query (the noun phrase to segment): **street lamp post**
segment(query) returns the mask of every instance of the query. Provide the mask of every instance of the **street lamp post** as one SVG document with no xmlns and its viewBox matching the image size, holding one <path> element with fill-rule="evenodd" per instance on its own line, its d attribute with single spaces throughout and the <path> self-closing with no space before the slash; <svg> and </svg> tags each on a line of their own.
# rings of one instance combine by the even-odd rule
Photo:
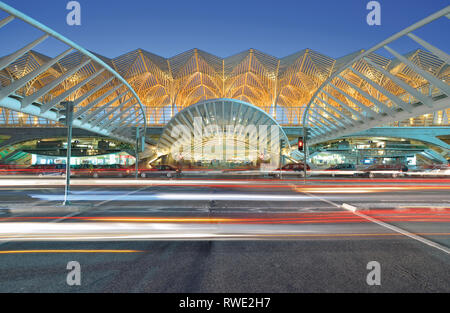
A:
<svg viewBox="0 0 450 313">
<path fill-rule="evenodd" d="M 282 178 L 282 174 L 283 160 L 284 162 L 283 155 L 283 150 L 285 147 L 286 142 L 284 141 L 286 140 L 282 139 L 280 141 L 280 146 L 279 163 L 279 176 L 281 180 Z"/>
<path fill-rule="evenodd" d="M 69 198 L 70 188 L 71 166 L 70 168 L 71 160 L 72 134 L 73 116 L 73 102 L 63 102 L 60 104 L 64 106 L 64 110 L 60 110 L 60 114 L 65 117 L 59 120 L 59 122 L 65 124 L 67 127 L 67 142 L 66 165 L 66 175 L 65 192 L 64 201 L 63 205 L 71 205 Z"/>
<path fill-rule="evenodd" d="M 135 178 L 138 179 L 139 171 L 139 135 L 140 137 L 139 131 L 139 127 L 136 127 L 136 137 L 135 154 L 135 160 L 136 158 L 135 165 Z"/>
</svg>

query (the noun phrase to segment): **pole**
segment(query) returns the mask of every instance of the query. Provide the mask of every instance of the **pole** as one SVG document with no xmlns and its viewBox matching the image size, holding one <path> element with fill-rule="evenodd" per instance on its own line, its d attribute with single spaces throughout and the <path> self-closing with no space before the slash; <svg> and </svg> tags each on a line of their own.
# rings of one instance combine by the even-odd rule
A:
<svg viewBox="0 0 450 313">
<path fill-rule="evenodd" d="M 360 165 L 359 164 L 359 158 L 360 160 L 359 154 L 359 150 L 357 146 L 356 149 L 356 166 Z"/>
<path fill-rule="evenodd" d="M 303 125 L 303 144 L 304 162 L 303 166 L 304 168 L 304 182 L 306 185 L 307 175 L 307 148 L 308 150 L 307 141 L 307 132 L 306 127 L 307 126 Z"/>
<path fill-rule="evenodd" d="M 65 105 L 65 118 L 63 120 L 67 126 L 67 142 L 66 165 L 66 175 L 65 192 L 64 201 L 63 205 L 66 206 L 71 204 L 69 198 L 70 189 L 71 167 L 70 168 L 71 160 L 72 133 L 73 102 L 64 102 L 60 104 Z"/>
<path fill-rule="evenodd" d="M 139 127 L 137 127 L 136 130 L 136 137 L 135 154 L 136 158 L 135 167 L 135 178 L 138 179 L 139 171 Z"/>
<path fill-rule="evenodd" d="M 282 171 L 283 161 L 282 152 L 284 145 L 284 141 L 285 140 L 281 139 L 280 144 L 279 162 L 279 169 L 280 173 L 279 174 L 279 178 L 282 179 Z"/>
</svg>

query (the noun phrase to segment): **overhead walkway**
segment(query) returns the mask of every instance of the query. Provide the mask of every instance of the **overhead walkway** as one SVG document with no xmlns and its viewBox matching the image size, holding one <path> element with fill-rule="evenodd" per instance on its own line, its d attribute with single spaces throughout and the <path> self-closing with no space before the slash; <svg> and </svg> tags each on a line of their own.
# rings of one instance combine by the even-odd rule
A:
<svg viewBox="0 0 450 313">
<path fill-rule="evenodd" d="M 419 32 L 430 23 L 436 22 L 444 23 L 448 28 L 442 30 L 441 40 L 446 42 L 449 29 L 450 5 L 443 9 L 394 35 L 368 50 L 362 51 L 350 60 L 340 66 L 321 86 L 313 96 L 307 106 L 303 118 L 303 124 L 309 128 L 308 145 L 323 142 L 377 127 L 446 109 L 450 107 L 450 56 L 439 48 L 416 35 L 415 31 Z M 409 40 L 419 48 L 427 50 L 431 53 L 424 63 L 418 64 L 413 62 L 406 56 L 397 51 L 394 47 L 399 40 Z M 392 61 L 386 63 L 378 57 L 382 52 L 391 54 Z"/>
<path fill-rule="evenodd" d="M 18 69 L 16 73 L 7 72 L 8 76 L 2 75 L 0 87 L 0 107 L 26 114 L 38 118 L 43 118 L 57 122 L 63 117 L 61 102 L 68 101 L 73 101 L 75 107 L 73 126 L 93 132 L 97 134 L 114 138 L 130 143 L 136 143 L 135 132 L 136 128 L 140 128 L 139 133 L 144 135 L 147 122 L 144 108 L 138 96 L 129 84 L 107 64 L 98 57 L 49 28 L 9 6 L 0 1 L 0 12 L 8 13 L 2 20 L 0 14 L 0 32 L 4 32 L 0 38 L 0 44 L 6 47 L 9 43 L 6 38 L 13 29 L 9 27 L 13 23 L 28 23 L 30 33 L 40 32 L 40 36 L 34 40 L 23 44 L 22 48 L 0 59 L 0 72 L 11 66 Z M 25 72 L 20 70 L 27 61 L 26 56 L 32 49 L 39 48 L 51 39 L 57 40 L 59 45 L 65 45 L 65 50 L 53 58 L 42 56 L 43 63 L 36 62 L 32 70 Z M 21 38 L 13 37 L 18 40 Z"/>
</svg>

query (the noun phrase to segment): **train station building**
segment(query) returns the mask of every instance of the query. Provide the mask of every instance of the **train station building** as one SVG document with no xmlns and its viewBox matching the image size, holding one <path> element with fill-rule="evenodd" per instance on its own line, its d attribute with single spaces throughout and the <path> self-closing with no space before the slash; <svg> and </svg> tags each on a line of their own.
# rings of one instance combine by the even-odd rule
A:
<svg viewBox="0 0 450 313">
<path fill-rule="evenodd" d="M 9 7 L 4 7 L 0 18 L 1 32 L 7 32 L 10 23 L 26 23 L 42 32 L 42 36 L 31 42 L 23 44 L 23 48 L 0 57 L 0 162 L 4 164 L 24 164 L 62 162 L 67 149 L 66 128 L 60 121 L 63 101 L 74 101 L 74 120 L 73 163 L 114 163 L 129 164 L 134 162 L 136 141 L 142 142 L 139 157 L 147 166 L 154 163 L 189 162 L 205 166 L 238 166 L 278 160 L 284 163 L 301 161 L 305 155 L 297 147 L 299 138 L 308 139 L 308 162 L 319 165 L 344 163 L 363 164 L 398 162 L 413 164 L 446 163 L 450 156 L 450 108 L 449 95 L 450 70 L 448 54 L 413 34 L 411 30 L 400 32 L 391 42 L 403 36 L 417 44 L 417 48 L 407 53 L 399 53 L 385 44 L 368 50 L 350 51 L 345 56 L 334 58 L 310 49 L 304 49 L 281 59 L 252 48 L 228 57 L 220 57 L 199 49 L 193 49 L 168 58 L 140 49 L 110 59 L 87 51 L 30 18 L 25 18 Z M 67 50 L 50 55 L 39 53 L 39 47 L 50 35 L 68 46 Z M 426 26 L 431 20 L 413 25 L 412 30 Z M 379 49 L 386 49 L 391 54 L 380 53 Z M 432 18 L 446 17 L 443 12 Z M 173 152 L 176 145 L 185 147 Z"/>
</svg>

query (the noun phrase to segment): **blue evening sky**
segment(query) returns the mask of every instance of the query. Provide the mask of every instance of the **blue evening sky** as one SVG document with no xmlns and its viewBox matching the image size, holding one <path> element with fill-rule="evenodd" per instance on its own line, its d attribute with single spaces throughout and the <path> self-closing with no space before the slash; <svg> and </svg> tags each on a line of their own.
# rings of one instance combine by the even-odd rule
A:
<svg viewBox="0 0 450 313">
<path fill-rule="evenodd" d="M 79 0 L 82 8 L 82 26 L 67 26 L 66 21 L 66 0 L 2 0 L 6 3 L 52 28 L 87 49 L 105 56 L 112 58 L 138 48 L 141 48 L 165 57 L 170 57 L 193 48 L 198 48 L 221 57 L 229 56 L 250 48 L 254 48 L 277 57 L 284 57 L 307 47 L 332 57 L 337 58 L 363 48 L 368 48 L 402 29 L 450 4 L 448 0 L 380 0 L 382 11 L 382 26 L 368 26 L 366 20 L 368 0 L 211 0 Z M 447 52 L 449 45 L 448 36 L 449 32 L 448 21 L 441 21 L 418 33 Z M 14 38 L 24 39 L 28 36 L 36 39 L 35 32 L 32 37 L 23 23 L 6 27 L 14 27 Z M 49 55 L 54 55 L 55 46 L 49 45 L 40 50 Z M 10 48 L 23 46 L 23 41 L 13 40 Z M 413 47 L 406 41 L 400 49 L 406 52 Z M 0 55 L 4 55 L 6 47 L 0 47 Z M 2 37 L 6 28 L 0 31 Z"/>
</svg>

